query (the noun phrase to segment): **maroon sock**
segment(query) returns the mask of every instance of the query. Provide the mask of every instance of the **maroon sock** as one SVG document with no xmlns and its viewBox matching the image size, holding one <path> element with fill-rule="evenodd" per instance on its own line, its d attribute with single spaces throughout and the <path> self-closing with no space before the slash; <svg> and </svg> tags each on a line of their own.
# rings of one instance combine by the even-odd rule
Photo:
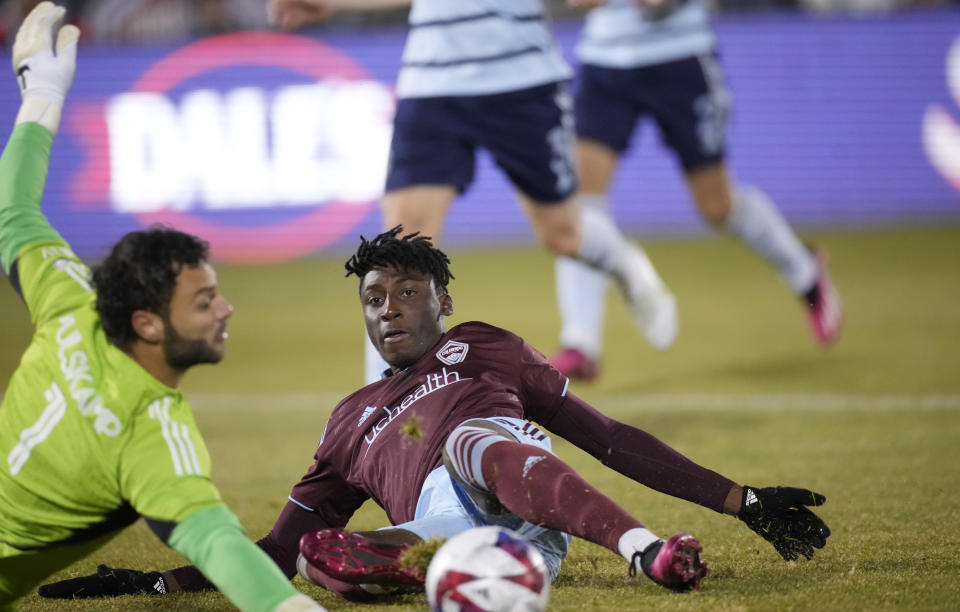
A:
<svg viewBox="0 0 960 612">
<path fill-rule="evenodd" d="M 484 452 L 482 458 L 482 475 L 488 487 L 505 507 L 518 516 L 533 524 L 559 530 L 601 545 L 619 554 L 618 545 L 620 536 L 629 529 L 644 526 L 613 501 L 588 483 L 567 464 L 541 447 L 509 441 L 493 443 Z"/>
</svg>

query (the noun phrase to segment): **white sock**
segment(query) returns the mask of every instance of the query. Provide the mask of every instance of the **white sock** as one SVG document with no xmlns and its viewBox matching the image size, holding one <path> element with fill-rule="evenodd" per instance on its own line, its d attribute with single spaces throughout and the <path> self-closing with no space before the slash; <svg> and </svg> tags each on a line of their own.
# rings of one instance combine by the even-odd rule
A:
<svg viewBox="0 0 960 612">
<path fill-rule="evenodd" d="M 814 256 L 800 241 L 769 197 L 759 189 L 749 186 L 737 186 L 732 189 L 732 208 L 724 224 L 725 228 L 743 243 L 775 266 L 783 279 L 796 293 L 804 293 L 812 288 L 817 279 L 817 265 Z"/>
<path fill-rule="evenodd" d="M 631 561 L 634 553 L 643 551 L 651 544 L 661 539 L 661 538 L 646 528 L 638 527 L 626 531 L 620 538 L 618 542 L 618 551 L 626 560 Z"/>
<path fill-rule="evenodd" d="M 606 212 L 593 206 L 581 206 L 581 243 L 575 259 L 604 273 L 620 286 L 621 290 L 630 295 L 643 293 L 644 288 L 630 285 L 637 282 L 636 274 L 631 274 L 633 262 L 630 257 L 636 257 L 634 248 L 620 231 Z"/>
<path fill-rule="evenodd" d="M 555 266 L 557 298 L 562 320 L 560 343 L 562 347 L 576 349 L 595 360 L 601 353 L 604 321 L 607 279 L 604 274 L 574 259 L 563 257 L 558 257 Z M 606 210 L 606 197 L 602 195 L 584 195 L 579 197 L 581 207 L 595 209 L 601 214 L 608 216 Z"/>
<path fill-rule="evenodd" d="M 383 371 L 390 367 L 381 356 L 374 346 L 366 333 L 364 333 L 365 357 L 365 380 L 364 385 L 381 380 Z"/>
</svg>

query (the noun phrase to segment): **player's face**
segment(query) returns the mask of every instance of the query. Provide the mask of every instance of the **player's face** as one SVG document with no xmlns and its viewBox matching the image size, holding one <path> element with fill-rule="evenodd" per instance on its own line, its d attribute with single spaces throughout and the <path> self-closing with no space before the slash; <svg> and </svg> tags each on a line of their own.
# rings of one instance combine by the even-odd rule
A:
<svg viewBox="0 0 960 612">
<path fill-rule="evenodd" d="M 387 363 L 396 368 L 403 368 L 412 364 L 437 343 L 444 332 L 444 317 L 453 313 L 452 298 L 447 294 L 438 295 L 432 277 L 415 270 L 401 270 L 391 267 L 373 269 L 364 276 L 361 286 L 360 295 L 367 332 L 373 344 Z"/>
<path fill-rule="evenodd" d="M 184 266 L 178 275 L 175 289 L 170 304 L 168 317 L 164 319 L 164 329 L 163 348 L 166 361 L 173 368 L 183 370 L 193 365 L 204 363 L 218 363 L 225 354 L 226 322 L 233 312 L 233 308 L 217 290 L 217 279 L 213 267 L 205 262 L 195 267 Z"/>
</svg>

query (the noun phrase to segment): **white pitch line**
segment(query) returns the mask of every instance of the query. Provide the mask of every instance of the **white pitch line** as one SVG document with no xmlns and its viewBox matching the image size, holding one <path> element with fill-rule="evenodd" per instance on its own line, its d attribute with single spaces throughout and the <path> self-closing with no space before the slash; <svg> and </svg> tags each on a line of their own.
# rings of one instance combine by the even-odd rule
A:
<svg viewBox="0 0 960 612">
<path fill-rule="evenodd" d="M 731 394 L 629 394 L 604 394 L 586 398 L 599 409 L 609 408 L 620 411 L 633 409 L 652 412 L 703 411 L 730 412 L 897 412 L 904 411 L 949 412 L 960 411 L 960 395 L 772 394 L 751 395 Z M 346 394 L 328 393 L 253 394 L 231 393 L 189 393 L 188 399 L 192 407 L 198 411 L 262 410 L 313 411 L 324 413 L 331 411 Z"/>
<path fill-rule="evenodd" d="M 722 394 L 630 394 L 605 396 L 597 400 L 598 406 L 608 406 L 619 409 L 636 408 L 651 411 L 785 412 L 837 412 L 960 411 L 960 395 L 875 395 L 811 394 L 774 394 L 752 395 Z"/>
</svg>

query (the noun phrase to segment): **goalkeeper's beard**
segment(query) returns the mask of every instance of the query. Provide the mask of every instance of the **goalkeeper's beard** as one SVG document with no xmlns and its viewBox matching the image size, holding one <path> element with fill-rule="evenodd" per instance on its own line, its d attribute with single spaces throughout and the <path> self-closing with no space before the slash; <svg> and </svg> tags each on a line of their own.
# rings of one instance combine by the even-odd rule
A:
<svg viewBox="0 0 960 612">
<path fill-rule="evenodd" d="M 209 343 L 203 339 L 187 339 L 180 335 L 170 320 L 164 318 L 164 337 L 162 345 L 164 358 L 167 364 L 172 368 L 179 370 L 185 370 L 195 365 L 207 363 L 218 363 L 223 357 L 223 352 L 215 348 Z"/>
</svg>

